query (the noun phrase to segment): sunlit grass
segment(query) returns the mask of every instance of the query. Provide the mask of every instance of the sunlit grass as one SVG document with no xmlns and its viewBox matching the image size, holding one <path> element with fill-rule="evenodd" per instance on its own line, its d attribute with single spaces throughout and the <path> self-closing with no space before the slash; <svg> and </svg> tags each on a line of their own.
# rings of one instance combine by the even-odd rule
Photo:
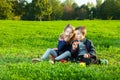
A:
<svg viewBox="0 0 120 80">
<path fill-rule="evenodd" d="M 40 80 L 49 79 L 56 79 L 54 80 L 63 79 L 73 79 L 78 80 L 76 79 L 85 80 L 119 80 L 120 78 L 119 76 L 120 72 L 120 33 L 119 35 L 120 27 L 120 22 L 119 20 L 113 21 L 96 20 L 92 21 L 87 20 L 81 21 L 21 21 L 1 20 L 0 23 L 0 80 L 37 80 L 42 79 Z M 95 48 L 97 52 L 97 56 L 102 59 L 108 59 L 110 64 L 106 65 L 91 65 L 87 67 L 82 67 L 78 64 L 69 62 L 64 64 L 62 63 L 57 63 L 54 65 L 51 64 L 47 61 L 34 64 L 31 62 L 31 58 L 40 56 L 44 53 L 47 48 L 52 48 L 57 47 L 57 43 L 59 35 L 61 34 L 65 26 L 69 23 L 74 26 L 76 27 L 80 25 L 83 25 L 87 27 L 87 38 L 93 41 Z"/>
</svg>

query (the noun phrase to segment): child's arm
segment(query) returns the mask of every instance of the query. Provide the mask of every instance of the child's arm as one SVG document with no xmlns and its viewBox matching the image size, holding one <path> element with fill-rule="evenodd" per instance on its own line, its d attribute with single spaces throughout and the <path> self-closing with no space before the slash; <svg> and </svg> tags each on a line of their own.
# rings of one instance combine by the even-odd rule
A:
<svg viewBox="0 0 120 80">
<path fill-rule="evenodd" d="M 61 51 L 65 49 L 65 47 L 67 47 L 69 43 L 68 43 L 70 39 L 70 37 L 68 36 L 60 36 L 59 39 L 58 46 L 58 50 Z"/>
<path fill-rule="evenodd" d="M 89 53 L 93 55 L 97 54 L 96 53 L 93 43 L 91 41 L 90 46 L 90 52 Z"/>
<path fill-rule="evenodd" d="M 53 50 L 58 50 L 58 48 L 53 48 Z"/>
<path fill-rule="evenodd" d="M 78 41 L 74 41 L 72 44 L 72 49 L 71 50 L 72 54 L 77 54 L 78 52 L 78 46 L 79 42 Z"/>
<path fill-rule="evenodd" d="M 79 48 L 78 47 L 79 42 L 75 41 L 74 41 L 72 45 L 72 50 L 75 51 Z"/>
<path fill-rule="evenodd" d="M 93 44 L 90 40 L 89 42 L 88 48 L 88 52 L 90 55 L 89 56 L 91 57 L 96 55 L 96 52 Z"/>
<path fill-rule="evenodd" d="M 96 56 L 96 52 L 93 44 L 90 40 L 87 40 L 85 44 L 86 46 L 86 48 L 88 53 L 84 55 L 84 58 L 89 58 L 93 56 Z"/>
<path fill-rule="evenodd" d="M 59 40 L 58 45 L 58 50 L 61 51 L 68 45 L 67 42 L 66 42 L 63 40 Z"/>
</svg>

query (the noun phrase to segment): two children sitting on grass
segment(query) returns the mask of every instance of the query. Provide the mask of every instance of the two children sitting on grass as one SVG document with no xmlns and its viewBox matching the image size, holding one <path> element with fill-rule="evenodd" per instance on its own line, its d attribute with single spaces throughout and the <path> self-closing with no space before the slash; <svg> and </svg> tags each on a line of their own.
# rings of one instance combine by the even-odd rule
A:
<svg viewBox="0 0 120 80">
<path fill-rule="evenodd" d="M 71 60 L 69 61 L 74 61 L 79 63 L 83 62 L 87 65 L 91 64 L 89 63 L 98 64 L 102 64 L 100 63 L 108 64 L 108 61 L 106 60 L 101 60 L 96 57 L 96 52 L 93 44 L 90 40 L 86 39 L 86 33 L 87 31 L 85 27 L 84 26 L 80 26 L 74 29 L 69 23 L 65 28 L 62 34 L 60 35 L 57 48 L 55 49 L 49 49 L 51 48 L 47 49 L 47 50 L 43 55 L 41 58 L 33 58 L 32 60 L 33 62 L 38 61 L 43 61 L 47 59 L 47 57 L 48 59 L 51 54 L 52 56 L 51 63 L 53 63 L 53 64 L 57 61 L 65 60 L 66 61 Z"/>
</svg>

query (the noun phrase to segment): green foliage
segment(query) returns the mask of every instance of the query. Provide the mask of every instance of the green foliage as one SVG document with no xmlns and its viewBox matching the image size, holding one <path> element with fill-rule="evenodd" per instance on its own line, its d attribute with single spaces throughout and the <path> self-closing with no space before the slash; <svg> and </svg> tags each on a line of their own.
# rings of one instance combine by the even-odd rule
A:
<svg viewBox="0 0 120 80">
<path fill-rule="evenodd" d="M 102 0 L 96 0 L 97 5 L 95 6 L 100 7 L 102 3 Z"/>
<path fill-rule="evenodd" d="M 58 0 L 49 0 L 50 3 L 52 7 L 51 20 L 60 20 L 63 14 L 63 8 L 60 1 Z"/>
<path fill-rule="evenodd" d="M 74 2 L 74 0 L 65 0 L 64 3 L 66 5 L 72 5 Z"/>
<path fill-rule="evenodd" d="M 28 5 L 27 1 L 25 0 L 18 0 L 20 1 L 16 0 L 12 0 L 14 1 L 11 1 L 14 13 L 14 16 L 20 16 L 24 14 L 25 14 L 25 9 L 26 5 Z"/>
<path fill-rule="evenodd" d="M 100 21 L 102 20 L 91 21 L 87 20 L 83 21 L 52 21 L 54 22 L 48 21 L 39 21 L 41 22 L 35 21 L 17 21 L 3 20 L 5 21 L 0 21 L 0 70 L 0 80 L 50 80 L 48 79 L 55 80 L 63 79 L 66 80 L 74 80 L 72 79 L 79 80 L 119 80 L 120 78 L 119 74 L 120 74 L 120 46 L 120 36 L 119 32 L 120 28 L 120 21 Z M 95 48 L 97 52 L 97 56 L 101 59 L 108 59 L 109 63 L 108 65 L 92 65 L 85 67 L 80 66 L 80 64 L 72 63 L 69 62 L 64 64 L 59 62 L 53 65 L 47 61 L 43 62 L 40 62 L 35 64 L 31 62 L 32 58 L 40 56 L 45 52 L 47 48 L 53 48 L 57 46 L 57 42 L 59 34 L 61 33 L 64 28 L 68 23 L 72 23 L 70 24 L 74 26 L 85 25 L 87 28 L 87 38 L 93 41 Z"/>
<path fill-rule="evenodd" d="M 12 8 L 11 4 L 6 0 L 0 0 L 0 19 L 11 19 L 13 17 Z"/>
<path fill-rule="evenodd" d="M 102 19 L 109 20 L 116 19 L 114 20 L 120 19 L 120 0 L 96 0 L 96 4 L 95 6 L 92 2 L 88 2 L 87 5 L 85 4 L 78 6 L 79 3 L 75 3 L 75 0 L 66 0 L 63 2 L 62 2 L 59 0 L 32 0 L 32 2 L 26 2 L 29 0 L 0 0 L 0 19 L 5 19 L 22 20 L 36 20 L 40 21 L 41 20 L 45 21 L 54 20 L 78 20 L 91 19 L 89 20 L 98 19 Z"/>
<path fill-rule="evenodd" d="M 33 0 L 31 4 L 32 4 L 33 9 L 32 9 L 34 13 L 35 19 L 41 20 L 45 17 L 43 16 L 48 16 L 49 17 L 52 12 L 52 8 L 51 5 L 50 5 L 48 0 Z"/>
<path fill-rule="evenodd" d="M 120 1 L 118 0 L 106 0 L 100 7 L 100 14 L 102 19 L 119 19 L 120 17 L 120 15 L 117 14 L 120 14 L 120 9 L 119 11 L 120 7 Z"/>
</svg>

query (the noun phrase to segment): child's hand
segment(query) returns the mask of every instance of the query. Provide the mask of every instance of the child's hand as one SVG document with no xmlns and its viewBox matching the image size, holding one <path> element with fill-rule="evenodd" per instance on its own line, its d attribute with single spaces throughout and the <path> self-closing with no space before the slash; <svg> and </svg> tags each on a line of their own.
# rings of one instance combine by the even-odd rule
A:
<svg viewBox="0 0 120 80">
<path fill-rule="evenodd" d="M 63 41 L 65 39 L 59 38 L 59 41 Z"/>
<path fill-rule="evenodd" d="M 53 48 L 53 50 L 58 50 L 58 48 Z"/>
<path fill-rule="evenodd" d="M 84 58 L 90 58 L 90 54 L 84 54 Z"/>
<path fill-rule="evenodd" d="M 71 35 L 64 35 L 64 41 L 69 42 L 71 38 L 72 38 L 74 34 L 69 34 Z"/>
<path fill-rule="evenodd" d="M 73 42 L 72 47 L 73 50 L 76 50 L 78 47 L 79 42 Z"/>
<path fill-rule="evenodd" d="M 64 41 L 68 42 L 70 40 L 70 36 L 65 36 L 64 39 Z"/>
</svg>

